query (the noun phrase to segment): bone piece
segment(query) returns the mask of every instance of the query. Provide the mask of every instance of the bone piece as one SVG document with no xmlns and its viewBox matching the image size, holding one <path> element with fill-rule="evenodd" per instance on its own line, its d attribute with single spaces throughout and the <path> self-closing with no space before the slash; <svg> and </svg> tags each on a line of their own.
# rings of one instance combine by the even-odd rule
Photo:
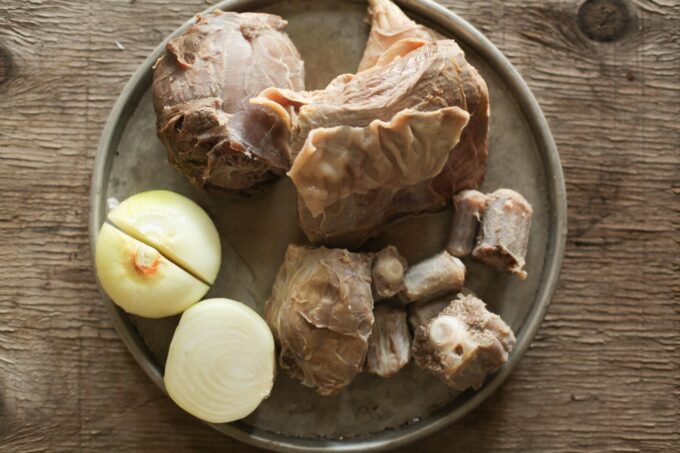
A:
<svg viewBox="0 0 680 453">
<path fill-rule="evenodd" d="M 446 250 L 452 255 L 461 258 L 469 256 L 472 252 L 480 222 L 480 218 L 487 202 L 487 196 L 476 190 L 467 190 L 457 193 L 453 198 L 453 213 L 450 237 Z"/>
</svg>

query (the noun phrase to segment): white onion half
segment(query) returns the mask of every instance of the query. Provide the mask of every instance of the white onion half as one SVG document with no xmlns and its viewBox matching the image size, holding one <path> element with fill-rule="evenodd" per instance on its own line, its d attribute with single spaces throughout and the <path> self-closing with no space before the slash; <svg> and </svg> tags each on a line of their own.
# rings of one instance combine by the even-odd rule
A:
<svg viewBox="0 0 680 453">
<path fill-rule="evenodd" d="M 184 312 L 172 339 L 166 364 L 164 380 L 166 390 L 175 403 L 191 414 L 205 421 L 216 423 L 226 423 L 246 417 L 268 396 L 272 388 L 275 374 L 275 345 L 271 331 L 263 319 L 246 305 L 229 299 L 209 299 L 194 305 Z"/>
<path fill-rule="evenodd" d="M 139 193 L 130 197 L 111 210 L 108 217 L 113 224 L 131 236 L 156 248 L 165 256 L 183 268 L 210 284 L 214 283 L 221 263 L 221 246 L 218 231 L 209 216 L 198 204 L 179 194 L 164 190 L 156 190 Z"/>
<path fill-rule="evenodd" d="M 104 224 L 101 229 L 97 238 L 95 257 L 97 275 L 103 289 L 115 303 L 129 313 L 150 318 L 166 317 L 180 313 L 188 307 L 201 299 L 209 291 L 209 286 L 171 262 L 155 249 L 122 232 L 109 224 Z"/>
</svg>

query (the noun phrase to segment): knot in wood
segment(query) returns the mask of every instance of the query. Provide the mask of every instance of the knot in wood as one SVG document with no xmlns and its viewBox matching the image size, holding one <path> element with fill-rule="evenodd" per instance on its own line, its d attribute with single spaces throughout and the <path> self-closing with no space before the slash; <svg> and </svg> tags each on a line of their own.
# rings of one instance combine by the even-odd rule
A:
<svg viewBox="0 0 680 453">
<path fill-rule="evenodd" d="M 617 40 L 623 36 L 630 30 L 635 18 L 632 9 L 625 0 L 585 0 L 579 8 L 577 20 L 580 30 L 590 39 L 601 42 L 609 42 Z"/>
<path fill-rule="evenodd" d="M 0 44 L 0 89 L 13 78 L 15 77 L 16 73 L 16 66 L 13 58 L 11 52 L 7 48 Z"/>
</svg>

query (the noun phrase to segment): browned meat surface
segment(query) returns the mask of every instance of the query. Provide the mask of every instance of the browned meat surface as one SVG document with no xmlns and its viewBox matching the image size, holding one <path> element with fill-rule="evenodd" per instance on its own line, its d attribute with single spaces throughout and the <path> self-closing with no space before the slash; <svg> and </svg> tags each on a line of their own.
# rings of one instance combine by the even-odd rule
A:
<svg viewBox="0 0 680 453">
<path fill-rule="evenodd" d="M 410 267 L 405 275 L 404 282 L 405 287 L 401 294 L 402 299 L 409 303 L 430 299 L 451 292 L 456 292 L 462 289 L 465 280 L 466 270 L 465 266 L 458 258 L 451 256 L 448 252 L 444 251 Z"/>
<path fill-rule="evenodd" d="M 436 375 L 452 388 L 462 391 L 470 387 L 477 389 L 482 386 L 487 375 L 496 370 L 507 361 L 508 355 L 515 343 L 514 333 L 500 317 L 488 311 L 482 301 L 473 296 L 460 296 L 454 300 L 434 318 L 416 330 L 412 349 L 412 353 L 417 364 Z"/>
<path fill-rule="evenodd" d="M 390 377 L 407 365 L 411 356 L 411 337 L 406 320 L 406 311 L 404 307 L 394 307 L 383 304 L 374 309 L 375 322 L 369 341 L 366 363 L 366 370 L 370 373 L 376 374 L 382 377 Z"/>
<path fill-rule="evenodd" d="M 481 226 L 476 246 L 472 253 L 473 257 L 495 268 L 518 275 L 522 279 L 526 278 L 527 274 L 524 268 L 530 230 L 532 214 L 532 207 L 522 195 L 510 189 L 499 189 L 488 196 L 488 201 L 482 217 Z"/>
<path fill-rule="evenodd" d="M 398 251 L 395 246 L 388 246 L 376 254 L 373 259 L 372 272 L 372 283 L 374 299 L 379 300 L 389 298 L 395 295 L 404 288 L 404 278 L 408 265 L 406 260 Z"/>
<path fill-rule="evenodd" d="M 470 255 L 473 250 L 482 212 L 486 206 L 487 196 L 475 190 L 467 190 L 456 194 L 453 198 L 453 212 L 450 237 L 447 247 L 447 251 L 454 256 L 462 258 Z"/>
<path fill-rule="evenodd" d="M 279 365 L 304 384 L 314 388 L 322 395 L 333 395 L 350 383 L 363 367 L 374 321 L 371 288 L 371 259 L 368 255 L 353 253 L 341 249 L 313 248 L 290 245 L 274 285 L 272 294 L 265 307 L 265 318 L 273 333 L 279 348 Z"/>
<path fill-rule="evenodd" d="M 157 134 L 166 147 L 170 162 L 189 178 L 194 185 L 212 191 L 238 191 L 250 189 L 287 171 L 290 165 L 289 128 L 268 110 L 249 104 L 249 99 L 271 86 L 297 90 L 304 89 L 304 74 L 303 63 L 294 45 L 283 31 L 287 23 L 278 16 L 256 13 L 217 12 L 200 18 L 184 33 L 168 42 L 165 53 L 155 64 L 153 74 L 153 100 L 157 118 Z"/>
<path fill-rule="evenodd" d="M 371 19 L 371 29 L 366 48 L 359 66 L 359 71 L 367 69 L 377 64 L 384 53 L 397 42 L 404 39 L 417 39 L 431 42 L 444 37 L 433 31 L 415 22 L 406 16 L 399 7 L 389 0 L 369 0 L 369 15 Z"/>
<path fill-rule="evenodd" d="M 299 193 L 298 208 L 302 229 L 312 242 L 356 247 L 371 235 L 379 232 L 391 220 L 409 214 L 442 208 L 454 193 L 462 189 L 475 187 L 483 180 L 487 150 L 486 124 L 488 113 L 488 97 L 484 81 L 466 61 L 460 48 L 452 39 L 435 42 L 409 41 L 406 53 L 402 53 L 404 41 L 397 43 L 401 52 L 387 52 L 389 61 L 356 74 L 339 76 L 326 90 L 309 93 L 278 89 L 267 90 L 253 101 L 281 117 L 283 122 L 291 125 L 291 151 L 295 160 L 289 173 Z M 466 133 L 472 124 L 465 127 L 470 117 L 475 117 L 474 134 Z"/>
</svg>

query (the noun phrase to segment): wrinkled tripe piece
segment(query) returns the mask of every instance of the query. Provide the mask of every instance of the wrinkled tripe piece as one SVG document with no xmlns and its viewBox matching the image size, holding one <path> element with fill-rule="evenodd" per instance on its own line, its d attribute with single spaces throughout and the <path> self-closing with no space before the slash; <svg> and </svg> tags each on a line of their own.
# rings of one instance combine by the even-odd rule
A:
<svg viewBox="0 0 680 453">
<path fill-rule="evenodd" d="M 508 360 L 508 355 L 515 343 L 514 333 L 500 317 L 488 311 L 482 301 L 472 296 L 460 296 L 426 324 L 417 328 L 412 349 L 413 356 L 417 364 L 436 375 L 452 388 L 462 391 L 470 387 L 477 389 L 482 386 L 487 375 L 496 370 Z"/>
<path fill-rule="evenodd" d="M 287 23 L 279 17 L 267 14 L 222 12 L 218 10 L 208 16 L 198 16 L 196 23 L 166 45 L 166 52 L 153 67 L 153 100 L 157 118 L 157 134 L 167 149 L 170 162 L 186 175 L 193 184 L 210 191 L 240 191 L 250 189 L 287 171 L 290 165 L 289 132 L 287 125 L 281 123 L 279 117 L 262 108 L 249 104 L 249 99 L 268 87 L 277 87 L 296 90 L 304 89 L 304 72 L 303 63 L 293 43 L 283 31 Z"/>
<path fill-rule="evenodd" d="M 366 48 L 359 66 L 359 71 L 367 69 L 377 64 L 382 55 L 394 44 L 404 39 L 418 39 L 426 41 L 433 41 L 444 38 L 437 33 L 415 22 L 406 16 L 391 0 L 369 0 L 369 15 L 371 19 L 371 29 Z"/>
<path fill-rule="evenodd" d="M 484 80 L 466 60 L 463 52 L 453 39 L 434 41 L 434 33 L 397 40 L 377 58 L 374 65 L 353 75 L 339 75 L 325 90 L 305 92 L 274 88 L 266 90 L 251 102 L 266 109 L 291 126 L 291 153 L 294 160 L 289 174 L 298 191 L 298 210 L 302 229 L 312 242 L 351 247 L 358 246 L 370 236 L 378 233 L 392 220 L 409 214 L 440 209 L 460 190 L 478 187 L 486 171 L 488 117 L 489 113 L 488 92 Z M 372 7 L 389 10 L 389 20 L 375 22 L 382 35 L 389 36 L 392 23 L 398 35 L 403 20 L 411 22 L 397 7 L 388 2 L 374 2 Z"/>
<path fill-rule="evenodd" d="M 328 128 L 321 127 L 311 131 L 288 173 L 298 190 L 298 194 L 313 217 L 317 217 L 340 200 L 355 195 L 365 195 L 374 190 L 393 191 L 431 179 L 441 172 L 448 158 L 451 149 L 459 142 L 462 131 L 469 119 L 468 113 L 457 107 L 449 107 L 430 112 L 420 112 L 410 109 L 403 109 L 387 122 L 376 120 L 364 127 L 339 126 Z"/>
<path fill-rule="evenodd" d="M 366 370 L 370 373 L 385 377 L 389 377 L 395 374 L 401 369 L 408 364 L 411 356 L 411 337 L 406 318 L 406 311 L 404 307 L 394 307 L 385 304 L 377 306 L 374 310 L 375 321 L 369 341 L 366 363 Z"/>
<path fill-rule="evenodd" d="M 495 268 L 518 275 L 519 279 L 526 280 L 527 274 L 524 268 L 533 211 L 531 206 L 523 196 L 511 189 L 500 189 L 488 195 L 488 201 L 482 217 L 477 243 L 472 253 L 473 257 Z"/>
<path fill-rule="evenodd" d="M 383 249 L 374 255 L 372 267 L 372 281 L 373 295 L 375 300 L 381 300 L 394 296 L 404 288 L 404 279 L 408 264 L 406 260 L 394 246 L 388 246 Z"/>
<path fill-rule="evenodd" d="M 362 369 L 368 346 L 368 340 L 374 321 L 371 288 L 371 259 L 368 255 L 353 253 L 343 249 L 312 248 L 290 245 L 274 285 L 272 294 L 265 307 L 265 318 L 273 333 L 279 347 L 279 364 L 292 376 L 301 380 L 303 384 L 315 388 L 321 395 L 333 395 L 349 384 Z"/>
</svg>

